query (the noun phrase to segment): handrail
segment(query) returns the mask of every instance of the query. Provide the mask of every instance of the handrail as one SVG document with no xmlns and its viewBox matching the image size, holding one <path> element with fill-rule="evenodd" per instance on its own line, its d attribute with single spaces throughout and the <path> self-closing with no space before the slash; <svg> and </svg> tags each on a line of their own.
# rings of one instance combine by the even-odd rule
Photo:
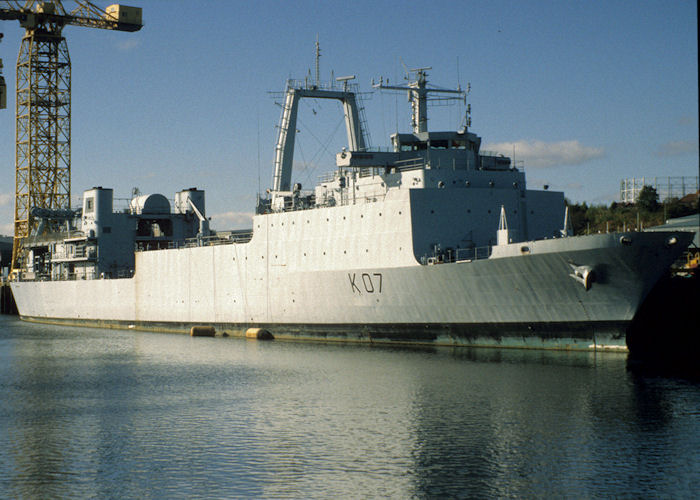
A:
<svg viewBox="0 0 700 500">
<path fill-rule="evenodd" d="M 470 262 L 476 260 L 480 260 L 487 259 L 491 256 L 493 247 L 491 246 L 482 246 L 478 247 L 450 249 L 440 252 L 439 252 L 432 256 L 424 255 L 420 260 L 422 265 L 431 265 L 456 262 Z"/>
</svg>

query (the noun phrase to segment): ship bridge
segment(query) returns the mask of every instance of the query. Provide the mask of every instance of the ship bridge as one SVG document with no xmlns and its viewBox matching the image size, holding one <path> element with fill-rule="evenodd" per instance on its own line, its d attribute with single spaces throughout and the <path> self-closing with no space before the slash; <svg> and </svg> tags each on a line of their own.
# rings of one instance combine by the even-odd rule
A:
<svg viewBox="0 0 700 500">
<path fill-rule="evenodd" d="M 336 84 L 293 80 L 287 81 L 275 155 L 275 165 L 272 189 L 268 191 L 270 199 L 259 199 L 256 213 L 276 212 L 367 202 L 383 199 L 391 189 L 450 188 L 507 186 L 524 187 L 524 176 L 513 164 L 510 158 L 481 150 L 481 138 L 469 130 L 471 109 L 467 104 L 464 126 L 458 131 L 428 131 L 427 107 L 430 101 L 465 100 L 469 90 L 428 87 L 427 68 L 419 68 L 411 71 L 416 77 L 405 86 L 389 86 L 382 81 L 373 87 L 377 89 L 407 92 L 412 110 L 412 131 L 408 133 L 395 133 L 390 136 L 391 146 L 389 151 L 373 150 L 368 147 L 363 109 L 358 105 L 356 85 L 349 83 L 355 76 L 339 78 L 340 88 Z M 313 191 L 302 192 L 300 184 L 291 185 L 298 102 L 303 98 L 340 100 L 343 105 L 349 146 L 336 155 L 336 170 L 323 178 Z"/>
</svg>

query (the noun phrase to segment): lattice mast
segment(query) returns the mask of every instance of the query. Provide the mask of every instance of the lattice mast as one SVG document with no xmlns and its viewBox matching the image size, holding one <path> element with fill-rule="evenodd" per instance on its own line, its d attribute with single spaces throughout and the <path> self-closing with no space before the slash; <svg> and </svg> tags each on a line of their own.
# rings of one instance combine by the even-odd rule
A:
<svg viewBox="0 0 700 500">
<path fill-rule="evenodd" d="M 14 240 L 12 262 L 13 273 L 20 268 L 23 256 L 22 243 L 38 226 L 31 210 L 38 208 L 53 210 L 70 208 L 71 182 L 71 65 L 66 41 L 62 34 L 63 26 L 72 25 L 133 32 L 142 28 L 140 8 L 112 5 L 103 10 L 87 1 L 76 1 L 74 10 L 67 11 L 60 0 L 51 2 L 33 1 L 20 2 L 0 0 L 0 20 L 18 20 L 25 31 L 17 60 L 16 111 L 16 178 Z"/>
<path fill-rule="evenodd" d="M 424 68 L 407 69 L 407 80 L 410 74 L 415 74 L 415 79 L 410 81 L 406 86 L 392 86 L 384 83 L 384 79 L 380 79 L 379 84 L 373 84 L 373 87 L 384 90 L 390 90 L 407 91 L 409 100 L 412 108 L 412 126 L 414 134 L 428 132 L 428 120 L 427 109 L 429 101 L 448 101 L 456 99 L 462 100 L 466 103 L 466 97 L 470 90 L 470 85 L 465 92 L 461 87 L 455 90 L 449 89 L 429 88 L 427 85 L 427 71 L 433 69 L 430 67 L 422 67 Z M 467 129 L 471 124 L 470 114 L 471 112 L 471 107 L 467 105 L 466 124 Z M 455 94 L 455 96 L 449 96 L 429 97 L 430 93 L 437 94 Z"/>
</svg>

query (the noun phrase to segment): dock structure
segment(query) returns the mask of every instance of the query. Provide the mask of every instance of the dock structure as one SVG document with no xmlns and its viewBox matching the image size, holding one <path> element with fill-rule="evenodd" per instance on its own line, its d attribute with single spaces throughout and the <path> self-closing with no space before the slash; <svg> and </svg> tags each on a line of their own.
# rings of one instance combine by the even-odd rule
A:
<svg viewBox="0 0 700 500">
<path fill-rule="evenodd" d="M 16 304 L 9 285 L 9 282 L 5 281 L 0 278 L 0 314 L 11 314 L 15 315 L 18 314 Z"/>
<path fill-rule="evenodd" d="M 675 177 L 637 177 L 622 179 L 620 189 L 620 201 L 623 203 L 635 203 L 643 187 L 650 186 L 656 190 L 659 196 L 659 201 L 665 201 L 672 198 L 682 198 L 689 194 L 698 192 L 700 188 L 698 176 L 677 176 Z"/>
<path fill-rule="evenodd" d="M 12 237 L 2 236 L 0 234 L 0 314 L 17 314 L 17 312 L 15 304 L 7 278 L 12 251 Z"/>
</svg>

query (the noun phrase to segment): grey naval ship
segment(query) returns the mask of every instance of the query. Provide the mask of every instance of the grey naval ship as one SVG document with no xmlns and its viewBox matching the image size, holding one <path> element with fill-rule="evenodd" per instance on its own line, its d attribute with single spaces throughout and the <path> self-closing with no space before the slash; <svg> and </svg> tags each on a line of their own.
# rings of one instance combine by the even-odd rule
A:
<svg viewBox="0 0 700 500">
<path fill-rule="evenodd" d="M 510 158 L 480 150 L 481 138 L 470 130 L 469 105 L 460 131 L 429 132 L 427 111 L 430 99 L 466 99 L 466 90 L 429 87 L 426 68 L 412 70 L 406 85 L 392 86 L 381 80 L 374 88 L 408 93 L 412 132 L 391 134 L 391 147 L 385 151 L 368 147 L 363 108 L 352 76 L 327 83 L 288 80 L 275 152 L 273 185 L 258 201 L 251 231 L 215 232 L 208 227 L 204 192 L 193 187 L 176 193 L 173 202 L 161 194 L 135 195 L 126 209 L 115 210 L 112 189 L 97 187 L 85 191 L 81 208 L 59 211 L 32 209 L 41 225 L 25 243 L 22 261 L 11 286 L 22 320 L 115 328 L 186 332 L 201 327 L 234 336 L 262 330 L 279 339 L 515 347 L 587 350 L 626 349 L 626 331 L 649 291 L 689 244 L 692 234 L 680 232 L 629 232 L 572 236 L 563 192 L 527 189 L 525 174 Z M 291 181 L 298 105 L 301 99 L 334 99 L 343 104 L 348 145 L 336 154 L 336 167 L 309 192 Z"/>
</svg>

